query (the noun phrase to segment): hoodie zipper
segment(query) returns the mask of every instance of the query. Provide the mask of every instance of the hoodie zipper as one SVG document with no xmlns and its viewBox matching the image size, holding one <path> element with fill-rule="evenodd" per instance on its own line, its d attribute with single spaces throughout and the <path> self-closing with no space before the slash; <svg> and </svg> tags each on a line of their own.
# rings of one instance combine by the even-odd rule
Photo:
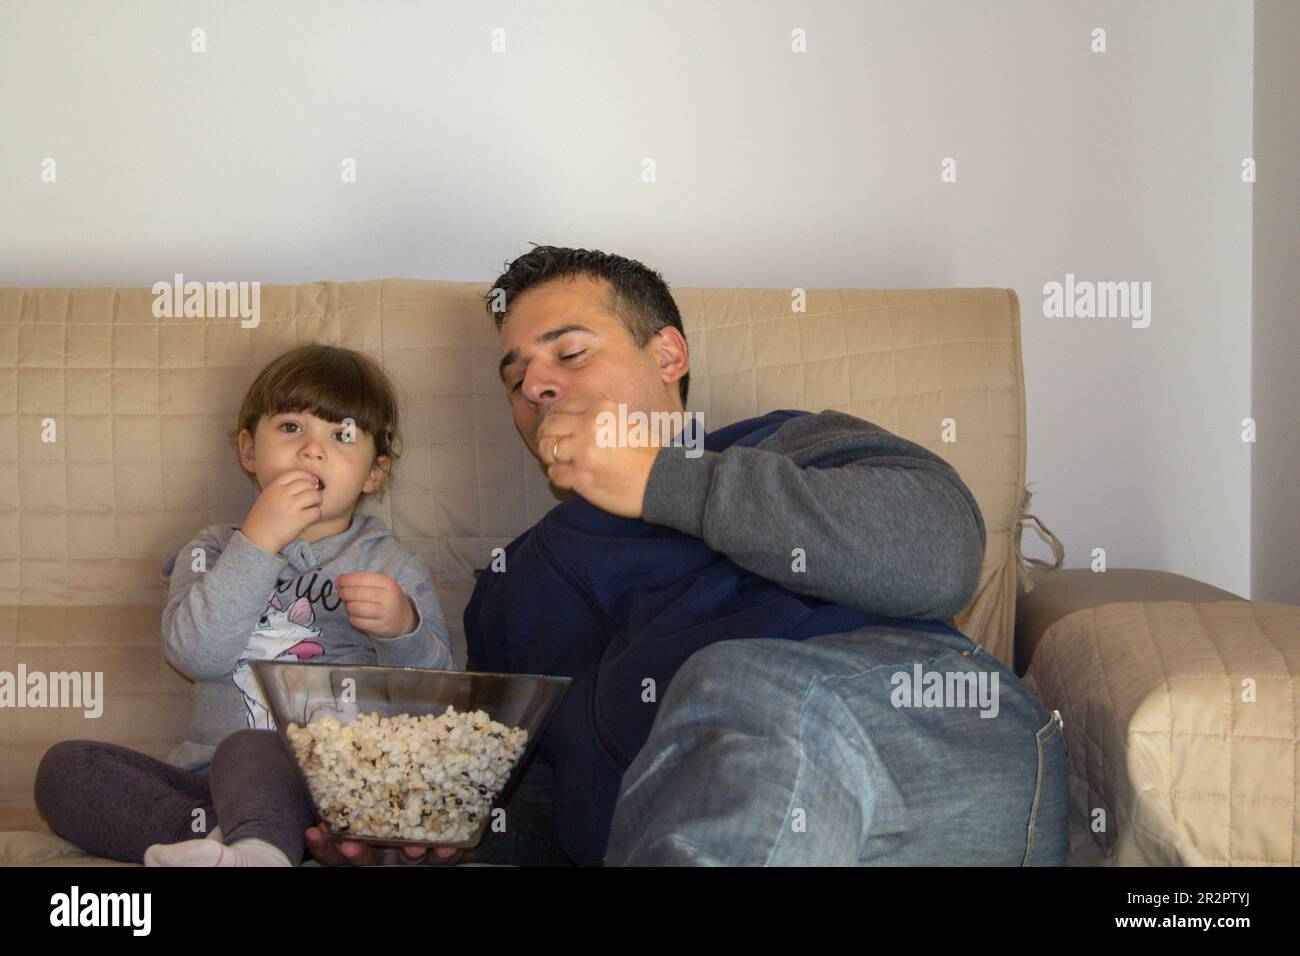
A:
<svg viewBox="0 0 1300 956">
<path fill-rule="evenodd" d="M 556 557 L 539 525 L 537 530 L 536 537 L 539 550 L 556 571 L 561 575 L 580 596 L 598 620 L 604 630 L 608 643 L 612 643 L 616 629 L 612 621 L 587 587 L 574 576 Z"/>
<path fill-rule="evenodd" d="M 613 640 L 616 630 L 613 622 L 588 588 L 571 573 L 556 556 L 550 547 L 540 523 L 535 530 L 535 537 L 540 553 L 582 599 L 597 619 L 605 633 L 608 646 Z M 595 700 L 598 669 L 593 675 L 591 690 L 591 699 L 587 702 L 597 742 L 608 758 L 618 767 L 626 769 L 628 761 L 624 760 L 605 731 Z"/>
</svg>

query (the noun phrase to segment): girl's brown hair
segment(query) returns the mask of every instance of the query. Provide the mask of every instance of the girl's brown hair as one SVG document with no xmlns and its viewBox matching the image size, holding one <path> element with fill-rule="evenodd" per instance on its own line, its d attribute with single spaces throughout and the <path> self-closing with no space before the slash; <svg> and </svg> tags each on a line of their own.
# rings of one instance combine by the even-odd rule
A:
<svg viewBox="0 0 1300 956">
<path fill-rule="evenodd" d="M 399 405 L 395 388 L 385 371 L 369 357 L 349 349 L 326 345 L 312 344 L 299 347 L 280 355 L 263 368 L 248 390 L 239 413 L 238 425 L 231 437 L 237 449 L 239 433 L 245 428 L 254 436 L 261 418 L 285 412 L 307 412 L 332 423 L 351 418 L 358 430 L 370 434 L 374 438 L 376 457 L 389 456 L 389 475 L 375 494 L 381 501 L 393 476 L 393 467 L 400 456 Z"/>
</svg>

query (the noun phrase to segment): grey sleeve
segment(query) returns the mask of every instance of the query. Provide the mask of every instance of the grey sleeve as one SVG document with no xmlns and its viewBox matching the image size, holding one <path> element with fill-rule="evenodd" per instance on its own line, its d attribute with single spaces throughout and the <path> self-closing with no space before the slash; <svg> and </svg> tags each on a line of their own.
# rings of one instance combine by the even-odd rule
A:
<svg viewBox="0 0 1300 956">
<path fill-rule="evenodd" d="M 985 545 L 985 524 L 973 495 L 950 464 L 926 449 L 861 419 L 830 411 L 792 418 L 756 447 L 736 447 L 690 459 L 679 446 L 660 450 L 649 477 L 643 505 L 644 520 L 692 534 L 745 569 L 802 594 L 888 616 L 927 619 L 949 619 L 967 605 L 978 585 Z M 803 549 L 804 570 L 799 568 L 797 548 Z"/>
<path fill-rule="evenodd" d="M 165 658 L 182 673 L 196 680 L 214 680 L 232 672 L 247 644 L 266 605 L 266 599 L 278 582 L 278 575 L 288 562 L 283 556 L 266 553 L 236 530 L 223 549 L 207 528 L 178 554 L 169 581 L 169 598 L 162 617 L 162 643 Z M 194 571 L 192 549 L 203 548 L 206 571 Z"/>
<path fill-rule="evenodd" d="M 372 638 L 379 664 L 389 666 L 416 667 L 438 669 L 455 669 L 448 626 L 429 573 L 416 555 L 408 554 L 393 576 L 413 604 L 417 613 L 417 623 L 410 633 L 385 639 Z"/>
</svg>

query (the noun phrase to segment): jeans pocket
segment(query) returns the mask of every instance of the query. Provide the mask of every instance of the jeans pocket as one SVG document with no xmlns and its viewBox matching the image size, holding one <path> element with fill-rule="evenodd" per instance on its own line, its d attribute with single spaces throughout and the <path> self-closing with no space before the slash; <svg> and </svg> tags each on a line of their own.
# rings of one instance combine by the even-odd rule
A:
<svg viewBox="0 0 1300 956">
<path fill-rule="evenodd" d="M 1052 710 L 1047 723 L 1036 732 L 1037 766 L 1033 800 L 1029 817 L 1026 839 L 1026 850 L 1021 866 L 1029 866 L 1033 856 L 1037 835 L 1039 809 L 1043 794 L 1043 786 L 1048 760 L 1048 748 L 1054 737 L 1060 734 L 1063 742 L 1063 721 L 1058 710 Z"/>
</svg>

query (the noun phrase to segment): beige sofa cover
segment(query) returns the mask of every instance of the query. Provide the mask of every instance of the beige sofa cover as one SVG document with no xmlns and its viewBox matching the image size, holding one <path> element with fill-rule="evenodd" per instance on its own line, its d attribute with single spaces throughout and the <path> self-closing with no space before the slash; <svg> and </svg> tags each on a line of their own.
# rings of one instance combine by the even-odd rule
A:
<svg viewBox="0 0 1300 956">
<path fill-rule="evenodd" d="M 1070 865 L 1296 865 L 1300 819 L 1297 727 L 1300 722 L 1300 605 L 1234 600 L 1195 603 L 1171 601 L 1119 602 L 1072 612 L 1049 627 L 1024 679 L 1046 704 L 1062 714 L 1070 762 L 1071 836 Z"/>
<path fill-rule="evenodd" d="M 261 287 L 260 325 L 247 330 L 230 318 L 154 318 L 150 288 L 0 289 L 0 671 L 103 671 L 105 704 L 101 718 L 61 709 L 0 709 L 0 830 L 40 830 L 31 791 L 35 768 L 48 745 L 66 737 L 109 740 L 161 757 L 184 736 L 189 721 L 189 684 L 163 661 L 160 650 L 161 564 L 206 524 L 241 521 L 256 495 L 226 440 L 244 391 L 262 365 L 285 349 L 311 341 L 347 346 L 370 354 L 391 372 L 402 392 L 405 446 L 388 498 L 370 507 L 428 564 L 451 626 L 459 663 L 465 661 L 461 617 L 478 567 L 555 504 L 544 474 L 517 437 L 497 375 L 498 339 L 479 299 L 488 283 L 388 280 Z M 918 442 L 956 466 L 980 504 L 989 533 L 979 592 L 955 623 L 1009 666 L 1012 662 L 1016 532 L 1024 482 L 1025 420 L 1018 298 L 1008 289 L 806 290 L 806 312 L 792 312 L 790 289 L 678 289 L 673 292 L 683 314 L 692 363 L 690 410 L 702 412 L 707 429 L 779 408 L 841 409 Z M 946 418 L 956 424 L 956 442 L 941 440 Z"/>
</svg>

